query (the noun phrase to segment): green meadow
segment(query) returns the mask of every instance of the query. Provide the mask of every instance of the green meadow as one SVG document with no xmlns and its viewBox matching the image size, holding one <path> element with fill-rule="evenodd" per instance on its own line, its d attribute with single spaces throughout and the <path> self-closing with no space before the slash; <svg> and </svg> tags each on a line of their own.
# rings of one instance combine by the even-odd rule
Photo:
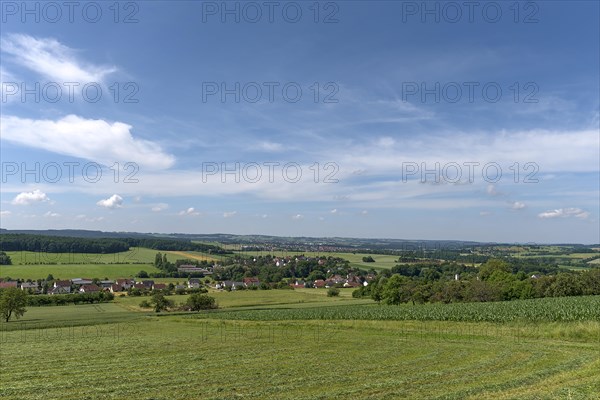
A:
<svg viewBox="0 0 600 400">
<path fill-rule="evenodd" d="M 112 279 L 128 277 L 134 277 L 141 269 L 149 273 L 160 271 L 150 264 L 69 264 L 67 265 L 7 265 L 0 266 L 0 277 L 7 277 L 25 279 L 44 279 L 51 273 L 55 279 L 69 279 L 78 277 L 87 278 L 107 278 Z"/>
<path fill-rule="evenodd" d="M 259 291 L 227 293 L 238 298 L 227 309 L 206 313 L 156 313 L 135 311 L 118 302 L 110 304 L 30 308 L 21 320 L 0 324 L 0 398 L 21 400 L 78 398 L 92 399 L 306 399 L 356 398 L 364 399 L 597 399 L 600 392 L 600 322 L 592 318 L 576 322 L 540 321 L 485 322 L 428 320 L 382 320 L 365 318 L 354 305 L 333 307 L 355 316 L 348 319 L 320 319 L 311 314 L 320 312 L 323 306 L 296 308 L 299 293 L 287 290 L 272 290 L 268 297 L 290 302 L 287 311 L 293 318 L 265 317 L 262 310 L 249 309 L 258 302 L 250 296 L 263 294 Z M 393 311 L 397 306 L 375 306 Z M 307 292 L 324 301 L 318 292 Z M 460 308 L 453 308 L 452 313 L 460 313 Z M 343 297 L 339 302 L 354 301 Z"/>
</svg>

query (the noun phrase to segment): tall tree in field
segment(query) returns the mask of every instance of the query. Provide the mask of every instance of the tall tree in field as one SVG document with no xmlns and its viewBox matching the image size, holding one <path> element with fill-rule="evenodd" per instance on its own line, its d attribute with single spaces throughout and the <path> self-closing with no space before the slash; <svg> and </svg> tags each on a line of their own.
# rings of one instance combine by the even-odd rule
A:
<svg viewBox="0 0 600 400">
<path fill-rule="evenodd" d="M 27 303 L 27 294 L 23 291 L 17 288 L 10 288 L 2 290 L 0 294 L 0 313 L 7 323 L 13 314 L 17 319 L 24 315 L 26 311 L 25 307 Z"/>
</svg>

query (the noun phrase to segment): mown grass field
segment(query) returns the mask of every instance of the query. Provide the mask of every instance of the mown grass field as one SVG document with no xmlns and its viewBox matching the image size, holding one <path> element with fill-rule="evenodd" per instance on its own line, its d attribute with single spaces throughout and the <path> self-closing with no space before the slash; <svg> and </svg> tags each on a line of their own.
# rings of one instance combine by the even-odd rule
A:
<svg viewBox="0 0 600 400">
<path fill-rule="evenodd" d="M 356 299 L 352 298 L 352 293 L 353 289 L 340 289 L 340 295 L 337 297 L 327 297 L 327 289 L 296 289 L 294 290 L 259 290 L 231 291 L 233 292 L 211 290 L 208 294 L 216 299 L 218 306 L 223 309 L 240 308 L 270 308 L 279 306 L 289 308 L 323 306 L 331 305 L 366 304 L 374 303 L 368 299 Z M 116 303 L 133 310 L 139 310 L 139 303 L 150 298 L 143 296 L 133 296 L 119 297 L 118 294 L 115 298 Z M 178 304 L 186 301 L 189 295 L 174 295 L 166 297 Z"/>
<path fill-rule="evenodd" d="M 226 312 L 212 314 L 158 315 L 125 310 L 118 304 L 102 304 L 103 312 L 93 305 L 50 307 L 29 310 L 22 322 L 0 323 L 0 397 L 8 399 L 230 399 L 331 399 L 335 398 L 388 399 L 598 399 L 600 391 L 600 326 L 598 321 L 559 322 L 545 321 L 536 323 L 525 321 L 498 323 L 483 322 L 366 320 L 359 318 L 322 320 L 299 316 L 291 320 L 223 320 L 212 317 Z"/>
<path fill-rule="evenodd" d="M 44 279 L 51 273 L 55 279 L 88 278 L 98 278 L 102 279 L 106 277 L 110 279 L 132 277 L 142 270 L 149 273 L 160 271 L 149 264 L 70 264 L 68 265 L 9 265 L 0 267 L 0 277 L 7 277 L 25 279 Z"/>
</svg>

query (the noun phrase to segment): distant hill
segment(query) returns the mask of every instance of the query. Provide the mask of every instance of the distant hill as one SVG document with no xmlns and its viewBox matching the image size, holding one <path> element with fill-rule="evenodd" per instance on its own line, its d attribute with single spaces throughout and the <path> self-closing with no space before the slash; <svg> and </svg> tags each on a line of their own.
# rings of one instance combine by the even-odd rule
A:
<svg viewBox="0 0 600 400">
<path fill-rule="evenodd" d="M 101 231 L 68 229 L 60 230 L 12 230 L 0 229 L 0 234 L 16 233 L 52 236 L 76 237 L 93 239 L 104 238 L 110 238 L 119 239 L 128 238 L 147 239 L 151 238 L 174 239 L 204 242 L 217 242 L 225 244 L 258 245 L 272 245 L 292 248 L 296 246 L 311 247 L 336 247 L 350 250 L 355 249 L 390 250 L 415 249 L 459 249 L 464 248 L 497 245 L 510 245 L 515 243 L 498 243 L 452 240 L 419 240 L 375 238 L 311 237 L 287 237 L 264 235 L 209 234 L 153 233 L 125 232 L 105 232 Z M 599 247 L 600 245 L 562 244 L 556 245 L 587 248 Z"/>
<path fill-rule="evenodd" d="M 50 236 L 69 237 L 92 238 L 121 238 L 144 237 L 149 238 L 154 236 L 148 234 L 132 232 L 106 232 L 90 230 L 77 230 L 73 229 L 55 230 L 14 230 L 0 229 L 0 234 L 28 234 Z"/>
</svg>

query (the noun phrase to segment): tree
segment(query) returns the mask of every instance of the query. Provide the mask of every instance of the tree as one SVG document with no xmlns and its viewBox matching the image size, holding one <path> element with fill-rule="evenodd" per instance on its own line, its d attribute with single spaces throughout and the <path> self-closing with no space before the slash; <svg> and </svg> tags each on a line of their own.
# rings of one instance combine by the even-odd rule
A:
<svg viewBox="0 0 600 400">
<path fill-rule="evenodd" d="M 492 276 L 496 272 L 500 272 L 511 273 L 512 271 L 510 265 L 506 261 L 499 259 L 489 259 L 486 263 L 480 266 L 479 271 L 479 275 L 482 280 L 486 280 Z"/>
<path fill-rule="evenodd" d="M 215 298 L 201 293 L 197 293 L 190 296 L 187 300 L 186 304 L 186 308 L 188 308 L 192 311 L 198 311 L 206 309 L 210 309 L 215 308 Z"/>
<path fill-rule="evenodd" d="M 156 293 L 158 294 L 153 295 L 151 303 L 153 305 L 155 312 L 159 312 L 164 311 L 171 307 L 173 307 L 173 301 L 168 299 L 161 293 Z"/>
<path fill-rule="evenodd" d="M 385 286 L 387 282 L 387 278 L 384 276 L 380 276 L 378 280 L 371 283 L 372 287 L 371 288 L 371 298 L 377 302 L 378 304 L 383 298 L 383 291 Z"/>
<path fill-rule="evenodd" d="M 335 287 L 332 287 L 328 289 L 327 294 L 328 297 L 335 297 L 339 296 L 340 292 L 340 290 L 339 289 Z"/>
<path fill-rule="evenodd" d="M 142 270 L 137 274 L 137 277 L 142 278 L 148 278 L 148 273 L 146 271 Z"/>
<path fill-rule="evenodd" d="M 17 288 L 7 288 L 9 289 L 4 289 L 0 295 L 0 313 L 7 323 L 13 314 L 14 314 L 17 319 L 24 315 L 26 311 L 25 307 L 27 303 L 27 294 L 23 291 Z"/>
<path fill-rule="evenodd" d="M 0 265 L 11 265 L 12 263 L 10 256 L 8 256 L 5 252 L 1 251 L 0 252 Z"/>
</svg>

